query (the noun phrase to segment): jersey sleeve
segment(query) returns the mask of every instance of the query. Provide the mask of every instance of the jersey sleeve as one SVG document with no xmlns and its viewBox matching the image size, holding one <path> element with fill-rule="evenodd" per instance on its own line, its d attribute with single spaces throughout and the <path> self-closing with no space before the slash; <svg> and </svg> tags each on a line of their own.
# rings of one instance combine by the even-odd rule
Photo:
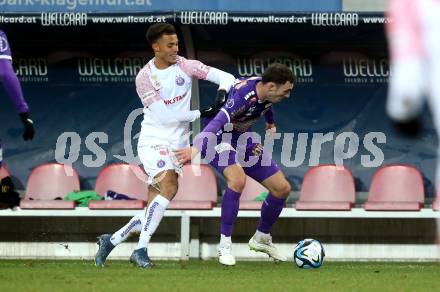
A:
<svg viewBox="0 0 440 292">
<path fill-rule="evenodd" d="M 275 123 L 274 114 L 274 110 L 272 105 L 264 114 L 265 122 L 269 124 L 273 124 Z"/>
<path fill-rule="evenodd" d="M 195 78 L 209 81 L 219 85 L 219 89 L 226 90 L 228 92 L 234 83 L 236 78 L 233 75 L 213 67 L 208 66 L 197 60 L 189 60 L 183 57 L 180 57 L 178 63 L 184 72 L 188 75 Z"/>
<path fill-rule="evenodd" d="M 214 119 L 210 121 L 206 127 L 204 128 L 202 132 L 207 132 L 216 133 L 227 123 L 232 123 L 236 117 L 248 110 L 250 106 L 248 102 L 241 96 L 239 92 L 235 91 L 232 91 L 229 96 L 224 106 L 220 110 Z"/>
<path fill-rule="evenodd" d="M 25 99 L 23 94 L 21 85 L 19 80 L 12 66 L 12 62 L 6 58 L 0 58 L 0 83 L 2 83 L 5 90 L 15 107 L 18 113 L 23 113 L 28 111 L 29 107 Z"/>
<path fill-rule="evenodd" d="M 189 60 L 183 57 L 179 57 L 178 62 L 178 64 L 181 68 L 188 76 L 197 78 L 198 79 L 203 79 L 203 80 L 207 79 L 208 73 L 209 73 L 211 69 L 212 68 L 208 66 L 197 60 Z"/>
<path fill-rule="evenodd" d="M 146 67 L 144 67 L 138 74 L 136 78 L 136 90 L 139 97 L 144 107 L 149 107 L 153 103 L 157 101 L 161 101 L 159 90 L 160 90 L 160 85 L 157 83 L 153 84 L 152 80 L 151 80 Z"/>
</svg>

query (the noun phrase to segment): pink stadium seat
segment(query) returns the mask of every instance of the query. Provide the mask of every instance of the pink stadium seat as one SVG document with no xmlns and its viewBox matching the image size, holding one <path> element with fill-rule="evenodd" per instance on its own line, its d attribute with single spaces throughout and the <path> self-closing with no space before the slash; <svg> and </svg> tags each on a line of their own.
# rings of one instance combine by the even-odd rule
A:
<svg viewBox="0 0 440 292">
<path fill-rule="evenodd" d="M 183 176 L 179 176 L 179 184 L 178 191 L 175 197 L 171 202 L 168 209 L 212 209 L 215 205 L 217 201 L 217 184 L 215 175 L 212 170 L 208 165 L 183 165 Z"/>
<path fill-rule="evenodd" d="M 269 192 L 264 186 L 252 178 L 248 176 L 246 176 L 246 183 L 242 193 L 240 197 L 240 209 L 245 210 L 260 210 L 262 205 L 262 201 L 257 201 L 255 200 L 257 196 L 258 196 L 263 192 Z"/>
<path fill-rule="evenodd" d="M 147 176 L 140 166 L 125 164 L 120 164 L 111 164 L 102 169 L 96 180 L 95 190 L 100 196 L 104 197 L 106 192 L 109 190 L 115 191 L 117 193 L 123 194 L 135 199 L 137 200 L 113 200 L 91 201 L 89 203 L 89 209 L 143 209 L 146 203 L 148 191 L 147 182 Z"/>
<path fill-rule="evenodd" d="M 55 163 L 48 163 L 37 167 L 32 171 L 27 183 L 26 193 L 24 198 L 20 203 L 20 208 L 25 209 L 75 209 L 75 201 L 55 200 L 57 198 L 63 198 L 70 192 L 80 189 L 79 177 L 76 171 L 71 166 Z"/>
<path fill-rule="evenodd" d="M 304 177 L 299 198 L 295 205 L 296 210 L 345 210 L 349 211 L 354 206 L 355 200 L 355 186 L 354 179 L 350 171 L 346 168 L 342 166 L 330 165 L 319 165 L 308 170 Z"/>
<path fill-rule="evenodd" d="M 6 165 L 3 164 L 1 168 L 0 169 L 0 180 L 6 177 L 10 176 L 10 174 L 8 168 L 7 169 Z"/>
<path fill-rule="evenodd" d="M 440 193 L 437 193 L 437 195 L 435 199 L 432 204 L 432 209 L 435 211 L 440 211 Z"/>
<path fill-rule="evenodd" d="M 423 207 L 424 197 L 424 188 L 422 176 L 418 170 L 414 167 L 409 165 L 389 165 L 381 168 L 373 175 L 368 198 L 364 206 L 365 210 L 402 211 L 418 211 Z"/>
</svg>

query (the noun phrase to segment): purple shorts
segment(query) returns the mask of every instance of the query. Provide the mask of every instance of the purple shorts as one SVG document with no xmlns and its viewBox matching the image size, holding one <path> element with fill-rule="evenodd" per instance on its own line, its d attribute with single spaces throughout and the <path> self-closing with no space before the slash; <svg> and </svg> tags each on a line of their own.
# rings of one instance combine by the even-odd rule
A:
<svg viewBox="0 0 440 292">
<path fill-rule="evenodd" d="M 209 164 L 222 174 L 225 168 L 229 166 L 237 163 L 241 165 L 245 173 L 250 177 L 254 179 L 259 182 L 263 181 L 267 178 L 273 175 L 280 170 L 280 169 L 276 162 L 269 155 L 264 153 L 264 151 L 258 156 L 253 155 L 252 152 L 255 146 L 255 144 L 250 145 L 245 149 L 241 149 L 237 148 L 237 151 L 233 149 L 215 152 L 214 158 L 210 160 Z"/>
</svg>

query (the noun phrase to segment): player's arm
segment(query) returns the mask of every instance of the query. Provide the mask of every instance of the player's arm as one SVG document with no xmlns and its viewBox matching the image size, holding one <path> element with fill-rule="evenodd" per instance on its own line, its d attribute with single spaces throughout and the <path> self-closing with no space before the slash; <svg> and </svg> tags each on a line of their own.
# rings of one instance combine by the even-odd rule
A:
<svg viewBox="0 0 440 292">
<path fill-rule="evenodd" d="M 29 108 L 24 98 L 20 82 L 17 77 L 12 66 L 12 62 L 10 58 L 0 58 L 0 79 L 7 94 L 11 100 L 19 115 L 24 127 L 23 140 L 32 140 L 34 136 L 35 131 L 33 126 L 33 122 L 30 117 L 29 112 Z"/>
<path fill-rule="evenodd" d="M 148 108 L 157 120 L 162 124 L 169 124 L 183 122 L 191 122 L 195 120 L 200 117 L 200 111 L 196 110 L 190 111 L 177 112 L 173 112 L 168 109 L 163 101 L 160 97 L 159 90 L 161 88 L 155 88 L 151 82 L 148 75 L 144 69 L 138 75 L 136 78 L 136 89 L 139 97 L 143 103 L 144 107 Z"/>
<path fill-rule="evenodd" d="M 236 79 L 232 74 L 223 71 L 213 67 L 208 66 L 197 60 L 188 60 L 182 57 L 179 60 L 179 61 L 184 71 L 189 75 L 194 77 L 212 82 L 219 85 L 216 96 L 214 104 L 209 108 L 202 111 L 202 117 L 213 117 L 218 112 L 225 102 L 227 98 L 227 94 L 233 85 Z"/>
<path fill-rule="evenodd" d="M 266 124 L 266 134 L 272 135 L 276 133 L 276 128 L 275 124 L 274 111 L 272 105 L 264 114 L 264 116 Z"/>
<path fill-rule="evenodd" d="M 175 155 L 180 163 L 183 164 L 187 163 L 200 152 L 204 151 L 208 147 L 208 143 L 205 143 L 204 138 L 209 133 L 216 133 L 223 128 L 226 123 L 230 122 L 229 116 L 223 108 L 222 108 L 215 117 L 215 118 L 211 120 L 205 128 L 195 137 L 193 142 L 193 146 L 184 148 L 178 149 L 174 151 Z"/>
<path fill-rule="evenodd" d="M 217 114 L 208 124 L 194 139 L 192 147 L 178 149 L 175 153 L 180 163 L 184 164 L 188 162 L 196 155 L 204 150 L 208 147 L 208 143 L 205 143 L 205 137 L 207 137 L 207 134 L 215 134 L 219 132 L 227 123 L 233 122 L 234 117 L 238 116 L 244 112 L 250 107 L 247 101 L 243 98 L 236 92 L 235 92 L 229 96 L 228 100 L 225 104 L 220 110 Z"/>
</svg>

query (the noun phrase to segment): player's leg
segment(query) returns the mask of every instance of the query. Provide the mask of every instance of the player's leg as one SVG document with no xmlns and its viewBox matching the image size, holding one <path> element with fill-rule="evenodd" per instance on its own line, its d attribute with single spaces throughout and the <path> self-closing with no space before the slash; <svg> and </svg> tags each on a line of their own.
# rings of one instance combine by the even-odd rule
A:
<svg viewBox="0 0 440 292">
<path fill-rule="evenodd" d="M 149 204 L 145 213 L 145 220 L 143 222 L 138 244 L 136 248 L 133 252 L 129 260 L 138 267 L 147 268 L 152 267 L 152 263 L 148 256 L 147 248 L 151 238 L 159 225 L 164 215 L 166 209 L 170 202 L 177 192 L 178 185 L 177 174 L 174 170 L 169 169 L 156 175 L 155 178 L 161 180 L 156 183 L 158 191 L 156 195 L 149 200 Z"/>
<path fill-rule="evenodd" d="M 249 246 L 251 250 L 263 252 L 276 260 L 285 261 L 286 257 L 280 253 L 272 242 L 271 230 L 273 225 L 278 218 L 285 204 L 286 199 L 289 195 L 291 188 L 289 183 L 275 162 L 272 159 L 270 166 L 261 166 L 261 160 L 255 165 L 245 169 L 246 174 L 258 181 L 269 190 L 269 193 L 262 205 L 261 210 L 261 217 L 256 232 L 249 242 Z"/>
<path fill-rule="evenodd" d="M 130 261 L 139 267 L 148 268 L 152 266 L 151 261 L 148 256 L 147 248 L 151 238 L 161 221 L 168 205 L 177 192 L 178 184 L 177 175 L 181 170 L 181 166 L 177 165 L 172 153 L 167 146 L 155 145 L 142 145 L 138 144 L 138 151 L 139 157 L 149 178 L 149 184 L 156 189 L 156 192 L 152 192 L 148 199 L 149 203 L 145 213 L 145 219 L 142 225 L 138 245 L 130 257 Z"/>
<path fill-rule="evenodd" d="M 137 233 L 138 234 L 140 233 L 141 227 L 145 217 L 144 211 L 141 211 L 134 216 L 129 222 L 120 229 L 113 234 L 103 234 L 98 237 L 98 241 L 97 243 L 99 247 L 97 252 L 95 256 L 95 265 L 98 267 L 104 267 L 105 262 L 107 258 L 113 249 L 118 245 L 123 242 L 131 236 Z"/>
<path fill-rule="evenodd" d="M 142 225 L 145 220 L 145 211 L 140 211 L 125 225 L 113 234 L 103 234 L 98 237 L 98 241 L 97 243 L 99 247 L 97 252 L 95 256 L 95 265 L 98 267 L 104 267 L 107 258 L 111 252 L 115 247 L 123 242 L 130 237 L 137 234 L 141 232 Z M 157 191 L 151 185 L 148 192 L 149 197 Z"/>
<path fill-rule="evenodd" d="M 233 228 L 237 218 L 241 193 L 244 187 L 246 178 L 243 169 L 236 161 L 236 152 L 227 150 L 216 154 L 215 158 L 210 163 L 218 172 L 223 174 L 227 182 L 227 187 L 222 199 L 221 212 L 221 219 L 220 242 L 218 249 L 219 258 L 219 262 L 225 265 L 232 266 L 236 263 L 235 258 L 232 254 L 232 239 L 231 239 Z"/>
<path fill-rule="evenodd" d="M 226 167 L 223 173 L 227 182 L 227 187 L 223 196 L 221 207 L 221 226 L 219 250 L 219 262 L 222 264 L 231 266 L 236 264 L 235 258 L 232 253 L 232 231 L 237 218 L 239 207 L 239 202 L 241 194 L 245 185 L 246 177 L 242 167 L 238 164 L 233 164 L 233 165 Z"/>
</svg>

